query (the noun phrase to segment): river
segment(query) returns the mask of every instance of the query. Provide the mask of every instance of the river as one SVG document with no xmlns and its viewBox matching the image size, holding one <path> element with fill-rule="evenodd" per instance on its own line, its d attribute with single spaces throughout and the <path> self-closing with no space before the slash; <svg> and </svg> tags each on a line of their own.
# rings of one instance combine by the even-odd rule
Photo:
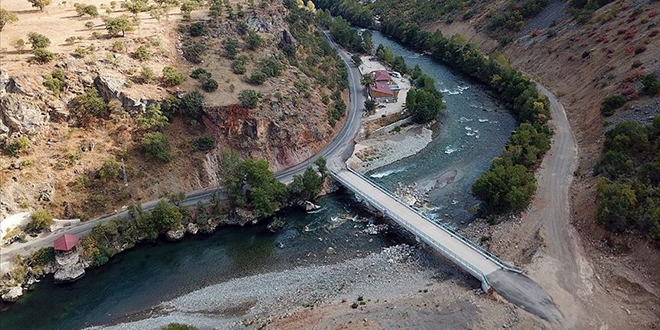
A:
<svg viewBox="0 0 660 330">
<path fill-rule="evenodd" d="M 419 65 L 423 72 L 435 80 L 437 89 L 443 93 L 446 108 L 442 113 L 439 124 L 434 127 L 433 141 L 423 150 L 417 154 L 368 173 L 375 180 L 393 191 L 399 184 L 409 185 L 414 184 L 420 189 L 428 192 L 428 199 L 431 204 L 427 211 L 429 215 L 438 220 L 452 223 L 459 226 L 474 218 L 470 209 L 478 203 L 471 193 L 471 186 L 480 174 L 489 168 L 492 158 L 497 157 L 507 142 L 511 133 L 517 126 L 516 121 L 503 105 L 497 103 L 484 87 L 440 64 L 429 56 L 419 54 L 407 49 L 376 31 L 372 31 L 374 46 L 381 44 L 392 49 L 394 54 L 403 56 L 407 65 L 411 67 Z M 454 181 L 446 179 L 455 176 Z"/>
<path fill-rule="evenodd" d="M 54 286 L 52 276 L 44 279 L 15 304 L 0 305 L 0 329 L 78 329 L 88 326 L 120 321 L 133 314 L 148 310 L 159 303 L 206 286 L 236 278 L 261 273 L 293 268 L 297 266 L 339 262 L 378 251 L 395 243 L 394 239 L 386 235 L 369 235 L 362 232 L 367 222 L 351 221 L 339 224 L 332 221 L 342 214 L 358 215 L 360 208 L 346 197 L 336 194 L 321 199 L 322 211 L 313 215 L 290 209 L 279 215 L 287 223 L 283 231 L 274 234 L 267 231 L 265 222 L 256 226 L 222 228 L 210 236 L 186 237 L 183 241 L 175 243 L 161 242 L 127 251 L 113 258 L 107 265 L 88 271 L 85 277 L 75 283 Z M 418 65 L 437 82 L 439 90 L 443 91 L 447 107 L 439 124 L 434 129 L 434 139 L 421 153 L 369 173 L 373 179 L 393 189 L 400 183 L 421 185 L 433 181 L 444 173 L 456 171 L 455 180 L 443 188 L 436 187 L 430 190 L 430 200 L 437 207 L 428 209 L 437 218 L 458 223 L 470 220 L 473 215 L 466 210 L 477 202 L 470 194 L 470 187 L 478 175 L 489 166 L 491 159 L 499 154 L 516 125 L 514 119 L 479 86 L 430 59 L 410 51 L 374 32 L 373 41 L 390 47 L 395 54 L 403 55 L 408 65 Z M 331 246 L 337 251 L 334 255 L 326 255 L 326 249 Z"/>
</svg>

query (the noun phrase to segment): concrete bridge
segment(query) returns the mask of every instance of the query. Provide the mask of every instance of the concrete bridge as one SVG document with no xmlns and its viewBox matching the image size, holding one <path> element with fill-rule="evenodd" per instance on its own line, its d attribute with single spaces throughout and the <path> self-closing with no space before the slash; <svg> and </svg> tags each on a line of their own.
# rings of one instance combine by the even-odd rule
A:
<svg viewBox="0 0 660 330">
<path fill-rule="evenodd" d="M 432 247 L 465 271 L 480 280 L 484 291 L 488 292 L 491 287 L 489 276 L 501 270 L 522 273 L 519 269 L 508 265 L 498 258 L 447 226 L 432 221 L 419 211 L 402 202 L 395 196 L 358 172 L 349 168 L 331 172 L 331 176 L 347 188 L 355 193 L 365 201 L 414 235 L 418 241 L 422 241 Z"/>
</svg>

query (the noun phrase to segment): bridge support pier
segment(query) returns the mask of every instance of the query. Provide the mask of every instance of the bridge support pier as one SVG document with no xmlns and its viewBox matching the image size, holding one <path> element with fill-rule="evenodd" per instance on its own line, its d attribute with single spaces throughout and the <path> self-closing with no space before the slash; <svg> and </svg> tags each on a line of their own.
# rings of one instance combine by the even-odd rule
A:
<svg viewBox="0 0 660 330">
<path fill-rule="evenodd" d="M 486 293 L 490 293 L 491 287 L 485 280 L 482 280 L 481 282 L 481 286 L 482 290 Z"/>
</svg>

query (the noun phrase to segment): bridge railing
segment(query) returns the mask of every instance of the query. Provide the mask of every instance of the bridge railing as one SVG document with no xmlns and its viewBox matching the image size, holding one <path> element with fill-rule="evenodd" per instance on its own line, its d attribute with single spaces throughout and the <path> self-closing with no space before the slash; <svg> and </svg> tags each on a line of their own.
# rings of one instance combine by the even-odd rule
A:
<svg viewBox="0 0 660 330">
<path fill-rule="evenodd" d="M 483 282 L 485 289 L 490 288 L 490 284 L 485 274 L 471 264 L 455 253 L 441 245 L 425 233 L 418 229 L 409 225 L 409 222 L 394 213 L 391 212 L 387 214 L 407 230 L 421 239 L 425 242 L 441 252 L 444 255 L 455 262 L 459 264 L 459 266 L 481 280 Z M 353 191 L 366 200 L 370 204 L 378 209 L 382 212 L 386 211 L 387 207 L 381 203 L 367 195 L 360 193 L 360 190 L 356 186 L 331 172 L 331 174 L 334 178 L 345 186 Z"/>
<path fill-rule="evenodd" d="M 357 171 L 354 170 L 347 166 L 346 169 L 357 176 L 361 178 L 398 202 L 405 207 L 409 209 L 428 221 L 430 223 L 444 231 L 451 236 L 454 237 L 499 266 L 500 267 L 507 270 L 518 273 L 522 273 L 522 270 L 516 267 L 509 265 L 488 251 L 487 251 L 472 241 L 468 239 L 446 224 L 430 220 L 423 212 L 414 207 L 400 201 L 398 197 L 393 194 L 387 189 Z"/>
</svg>

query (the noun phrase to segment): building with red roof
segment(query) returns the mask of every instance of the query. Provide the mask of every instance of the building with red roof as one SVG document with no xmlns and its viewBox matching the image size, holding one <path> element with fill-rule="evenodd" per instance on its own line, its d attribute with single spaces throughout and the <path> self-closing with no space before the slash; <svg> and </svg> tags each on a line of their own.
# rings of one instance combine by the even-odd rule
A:
<svg viewBox="0 0 660 330">
<path fill-rule="evenodd" d="M 369 90 L 370 96 L 377 102 L 393 102 L 395 99 L 395 94 L 390 88 L 388 84 L 383 82 L 377 82 L 370 85 Z"/>
<path fill-rule="evenodd" d="M 64 234 L 58 238 L 54 241 L 54 247 L 55 251 L 64 251 L 64 252 L 72 250 L 77 244 L 78 242 L 78 237 L 75 235 L 68 234 Z"/>
<path fill-rule="evenodd" d="M 375 82 L 381 82 L 387 84 L 389 84 L 393 82 L 391 77 L 387 70 L 377 70 L 372 72 Z"/>
</svg>

